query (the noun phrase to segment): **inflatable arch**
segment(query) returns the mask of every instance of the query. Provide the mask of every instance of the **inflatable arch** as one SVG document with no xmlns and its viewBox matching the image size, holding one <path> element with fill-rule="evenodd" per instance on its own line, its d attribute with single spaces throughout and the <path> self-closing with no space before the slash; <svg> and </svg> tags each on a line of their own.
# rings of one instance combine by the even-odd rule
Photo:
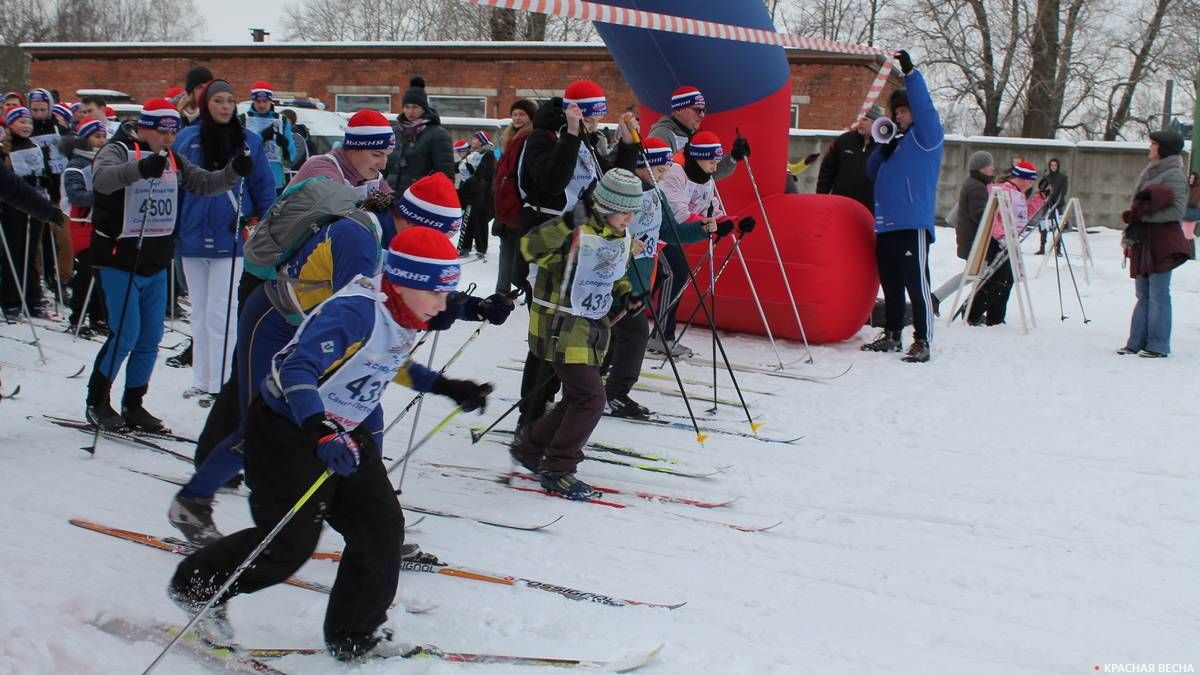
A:
<svg viewBox="0 0 1200 675">
<path fill-rule="evenodd" d="M 708 38 L 596 22 L 597 29 L 639 102 L 643 133 L 663 114 L 676 87 L 696 85 L 706 97 L 707 115 L 702 128 L 719 134 L 727 153 L 739 128 L 752 146 L 751 164 L 810 343 L 838 342 L 855 334 L 865 323 L 875 303 L 879 283 L 875 266 L 873 217 L 854 200 L 824 195 L 784 194 L 791 96 L 790 70 L 782 47 Z M 755 216 L 759 227 L 743 239 L 741 247 L 775 336 L 798 340 L 801 336 L 744 161 L 733 175 L 719 182 L 718 188 L 731 217 Z M 714 3 L 689 0 L 604 0 L 609 5 L 775 31 L 762 0 L 723 0 Z M 722 329 L 765 335 L 741 266 L 735 261 L 729 265 L 717 286 L 718 324 Z M 696 293 L 688 291 L 678 311 L 685 319 L 696 305 Z M 686 247 L 693 266 L 704 256 L 703 245 Z M 717 262 L 723 259 L 730 245 L 728 238 L 717 249 Z M 707 275 L 696 280 L 707 289 Z"/>
</svg>

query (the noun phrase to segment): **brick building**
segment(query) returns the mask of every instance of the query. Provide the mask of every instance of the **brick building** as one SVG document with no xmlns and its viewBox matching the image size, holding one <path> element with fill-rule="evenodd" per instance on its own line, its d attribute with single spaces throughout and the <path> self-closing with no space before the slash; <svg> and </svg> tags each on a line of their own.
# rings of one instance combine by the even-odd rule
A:
<svg viewBox="0 0 1200 675">
<path fill-rule="evenodd" d="M 331 110 L 344 111 L 367 107 L 398 113 L 410 76 L 419 74 L 426 79 L 432 103 L 444 116 L 506 117 L 508 105 L 518 97 L 545 98 L 560 92 L 565 83 L 578 78 L 594 79 L 605 88 L 612 110 L 621 110 L 636 101 L 603 44 L 557 43 L 262 43 L 238 44 L 186 43 L 33 43 L 20 46 L 31 57 L 30 82 L 34 86 L 57 89 L 69 100 L 77 89 L 98 88 L 124 91 L 140 102 L 161 95 L 169 86 L 180 85 L 189 66 L 205 64 L 218 76 L 229 80 L 244 95 L 255 80 L 269 80 L 279 97 L 312 97 L 322 100 Z M 843 128 L 853 119 L 881 63 L 877 57 L 797 50 L 787 50 L 793 81 L 793 126 L 821 129 Z"/>
</svg>

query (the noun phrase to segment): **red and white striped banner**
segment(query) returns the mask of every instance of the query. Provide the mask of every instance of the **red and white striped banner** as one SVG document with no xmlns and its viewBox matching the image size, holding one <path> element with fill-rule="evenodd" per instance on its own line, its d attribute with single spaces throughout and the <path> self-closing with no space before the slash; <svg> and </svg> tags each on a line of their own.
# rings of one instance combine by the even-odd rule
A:
<svg viewBox="0 0 1200 675">
<path fill-rule="evenodd" d="M 702 37 L 809 50 L 849 54 L 891 56 L 888 52 L 879 48 L 783 33 L 626 8 L 582 0 L 466 0 L 473 4 L 482 5 L 645 29 Z M 860 113 L 861 118 L 878 99 L 892 69 L 889 58 L 883 64 L 875 80 L 869 88 Z"/>
</svg>

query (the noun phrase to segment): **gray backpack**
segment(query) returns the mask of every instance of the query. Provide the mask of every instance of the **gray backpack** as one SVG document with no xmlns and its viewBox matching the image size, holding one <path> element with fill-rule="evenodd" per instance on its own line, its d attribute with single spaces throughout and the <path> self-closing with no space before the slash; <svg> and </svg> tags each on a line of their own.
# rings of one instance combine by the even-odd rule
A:
<svg viewBox="0 0 1200 675">
<path fill-rule="evenodd" d="M 361 208 L 362 201 L 351 187 L 322 177 L 312 177 L 292 184 L 281 194 L 251 233 L 244 245 L 244 265 L 247 272 L 261 279 L 272 280 L 277 279 L 279 267 L 287 262 L 306 241 L 324 226 L 341 218 L 351 218 L 374 233 L 378 241 L 380 235 L 378 226 L 370 214 Z"/>
</svg>

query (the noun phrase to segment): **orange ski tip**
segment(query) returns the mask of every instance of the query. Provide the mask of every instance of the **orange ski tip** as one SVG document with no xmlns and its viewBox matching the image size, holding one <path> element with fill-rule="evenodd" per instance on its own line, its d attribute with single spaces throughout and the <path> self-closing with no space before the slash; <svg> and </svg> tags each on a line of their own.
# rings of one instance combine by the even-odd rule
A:
<svg viewBox="0 0 1200 675">
<path fill-rule="evenodd" d="M 752 432 L 756 434 L 761 427 L 764 426 L 765 422 L 751 422 L 750 425 Z"/>
</svg>

